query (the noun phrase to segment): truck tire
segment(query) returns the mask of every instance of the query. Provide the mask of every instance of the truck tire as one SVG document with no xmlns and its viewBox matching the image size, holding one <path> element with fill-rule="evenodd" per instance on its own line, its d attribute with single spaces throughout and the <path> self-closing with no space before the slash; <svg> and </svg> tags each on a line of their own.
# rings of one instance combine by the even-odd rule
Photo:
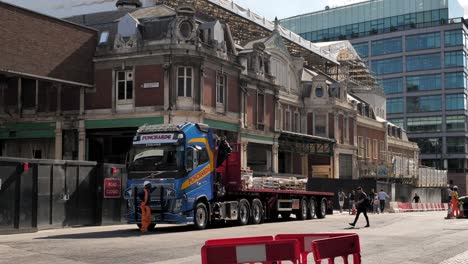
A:
<svg viewBox="0 0 468 264">
<path fill-rule="evenodd" d="M 251 208 L 252 206 L 251 212 L 250 223 L 253 224 L 259 224 L 263 222 L 263 207 L 262 203 L 259 199 L 255 199 L 252 201 Z"/>
<path fill-rule="evenodd" d="M 250 205 L 247 199 L 242 199 L 239 201 L 238 216 L 238 224 L 242 226 L 248 224 L 250 220 Z"/>
<path fill-rule="evenodd" d="M 317 218 L 325 218 L 326 214 L 327 206 L 327 202 L 326 198 L 322 198 L 320 201 L 320 202 L 317 207 L 316 214 L 317 214 Z"/>
<path fill-rule="evenodd" d="M 309 206 L 308 219 L 314 219 L 316 216 L 316 202 L 315 198 L 311 198 L 309 202 Z"/>
<path fill-rule="evenodd" d="M 208 223 L 208 212 L 207 208 L 205 204 L 201 202 L 198 202 L 195 208 L 194 213 L 194 226 L 196 230 L 202 230 L 206 228 Z"/>
<path fill-rule="evenodd" d="M 296 219 L 301 220 L 306 220 L 308 216 L 308 203 L 306 199 L 307 198 L 302 198 L 300 202 L 300 207 L 299 211 L 296 212 Z"/>
</svg>

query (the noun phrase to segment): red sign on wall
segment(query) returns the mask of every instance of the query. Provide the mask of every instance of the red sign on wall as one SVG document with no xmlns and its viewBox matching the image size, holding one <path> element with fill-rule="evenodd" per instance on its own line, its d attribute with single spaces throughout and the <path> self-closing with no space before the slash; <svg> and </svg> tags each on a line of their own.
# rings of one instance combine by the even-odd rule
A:
<svg viewBox="0 0 468 264">
<path fill-rule="evenodd" d="M 104 198 L 120 198 L 121 196 L 121 180 L 117 178 L 107 178 L 105 179 L 104 180 Z"/>
</svg>

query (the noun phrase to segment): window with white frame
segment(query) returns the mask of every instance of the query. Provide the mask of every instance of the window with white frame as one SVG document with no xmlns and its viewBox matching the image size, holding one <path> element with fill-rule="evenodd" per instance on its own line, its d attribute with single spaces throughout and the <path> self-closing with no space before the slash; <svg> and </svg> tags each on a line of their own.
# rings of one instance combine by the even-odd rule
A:
<svg viewBox="0 0 468 264">
<path fill-rule="evenodd" d="M 264 124 L 265 106 L 265 95 L 260 93 L 258 93 L 257 96 L 257 123 L 262 124 Z"/>
<path fill-rule="evenodd" d="M 290 110 L 286 110 L 285 115 L 285 130 L 287 131 L 291 131 L 291 114 Z"/>
<path fill-rule="evenodd" d="M 227 81 L 227 77 L 225 74 L 219 73 L 217 74 L 216 87 L 216 103 L 220 104 L 224 104 L 225 102 L 226 85 Z"/>
<path fill-rule="evenodd" d="M 363 137 L 359 136 L 358 139 L 358 157 L 363 158 L 364 150 L 365 149 Z"/>
<path fill-rule="evenodd" d="M 380 160 L 384 160 L 384 157 L 385 145 L 384 141 L 381 140 L 380 143 L 380 150 L 379 148 L 380 156 Z"/>
<path fill-rule="evenodd" d="M 373 159 L 378 159 L 378 142 L 375 138 L 373 141 Z"/>
<path fill-rule="evenodd" d="M 191 67 L 178 67 L 177 76 L 177 95 L 180 97 L 192 97 L 193 81 L 193 68 Z"/>
<path fill-rule="evenodd" d="M 297 113 L 294 113 L 294 132 L 298 132 L 299 134 L 300 130 L 300 122 L 299 113 L 295 112 Z"/>
<path fill-rule="evenodd" d="M 371 156 L 371 139 L 368 138 L 367 140 L 366 153 L 366 158 L 370 158 Z"/>
<path fill-rule="evenodd" d="M 127 70 L 125 71 L 117 71 L 116 74 L 116 88 L 117 100 L 121 102 L 123 102 L 128 101 L 133 99 L 133 88 L 134 84 L 133 79 L 134 81 L 133 74 L 133 70 Z"/>
</svg>

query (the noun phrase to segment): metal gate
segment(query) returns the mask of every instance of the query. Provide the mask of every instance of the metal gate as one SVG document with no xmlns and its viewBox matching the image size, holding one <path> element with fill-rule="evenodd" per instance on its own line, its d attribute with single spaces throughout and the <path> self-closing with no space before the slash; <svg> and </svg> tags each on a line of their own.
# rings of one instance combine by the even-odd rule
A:
<svg viewBox="0 0 468 264">
<path fill-rule="evenodd" d="M 340 154 L 339 157 L 339 178 L 342 179 L 352 179 L 353 166 L 352 163 L 352 155 L 346 154 Z"/>
</svg>

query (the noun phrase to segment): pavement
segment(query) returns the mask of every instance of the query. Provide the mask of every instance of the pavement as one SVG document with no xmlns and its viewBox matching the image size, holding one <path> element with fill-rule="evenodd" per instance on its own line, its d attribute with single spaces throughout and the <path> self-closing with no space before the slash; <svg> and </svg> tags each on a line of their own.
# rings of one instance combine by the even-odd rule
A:
<svg viewBox="0 0 468 264">
<path fill-rule="evenodd" d="M 250 236 L 273 235 L 281 233 L 354 232 L 359 234 L 361 245 L 363 263 L 381 264 L 385 263 L 418 264 L 440 263 L 445 264 L 459 264 L 468 263 L 468 219 L 459 219 L 445 220 L 446 212 L 416 212 L 412 213 L 370 215 L 371 228 L 363 228 L 366 222 L 362 216 L 354 229 L 347 224 L 355 218 L 347 213 L 329 215 L 324 219 L 316 219 L 305 221 L 295 220 L 244 226 L 227 225 L 219 226 L 200 231 L 193 231 L 190 226 L 174 226 L 164 225 L 158 226 L 155 232 L 140 236 L 135 225 L 126 225 L 95 227 L 88 227 L 41 231 L 36 233 L 0 236 L 0 263 L 25 263 L 44 264 L 49 263 L 72 264 L 151 263 L 166 264 L 185 264 L 200 263 L 200 248 L 207 239 Z"/>
</svg>

